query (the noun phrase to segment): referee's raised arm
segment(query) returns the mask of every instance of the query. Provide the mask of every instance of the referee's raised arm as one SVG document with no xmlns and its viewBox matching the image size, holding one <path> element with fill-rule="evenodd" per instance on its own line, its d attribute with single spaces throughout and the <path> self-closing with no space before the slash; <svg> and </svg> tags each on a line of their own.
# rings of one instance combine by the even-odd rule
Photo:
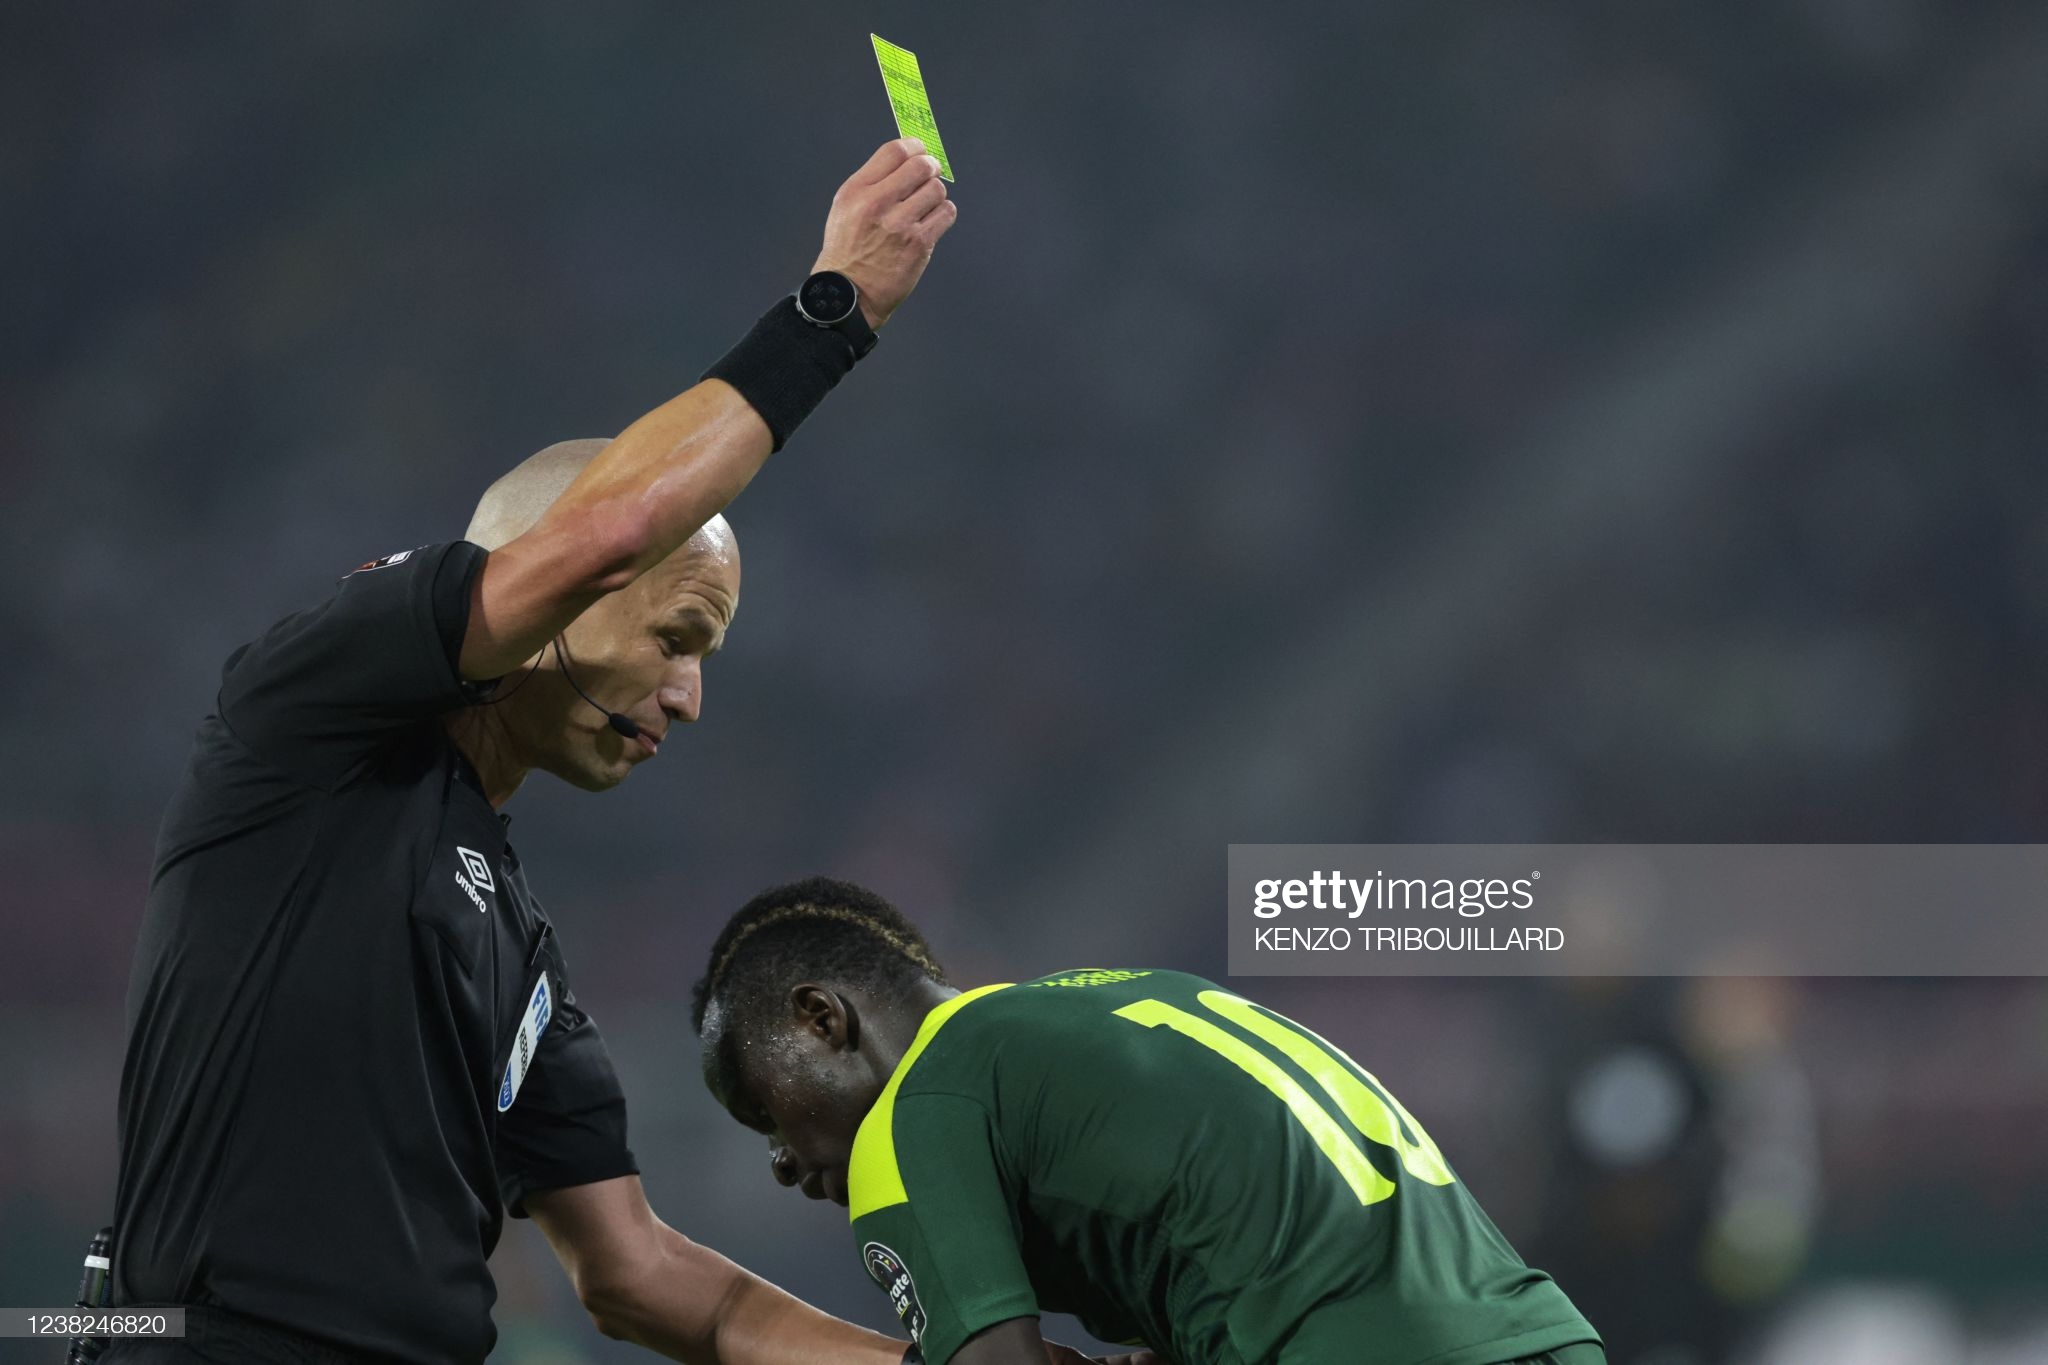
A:
<svg viewBox="0 0 2048 1365">
<path fill-rule="evenodd" d="M 915 138 L 887 142 L 835 193 L 814 275 L 794 300 L 783 299 L 698 384 L 638 419 L 598 454 L 530 531 L 495 551 L 478 580 L 460 667 L 469 679 L 496 679 L 531 657 L 598 598 L 623 587 L 669 556 L 740 493 L 769 456 L 851 368 L 919 281 L 936 245 L 958 215 L 932 158 Z M 845 278 L 855 290 L 837 294 L 826 271 Z"/>
</svg>

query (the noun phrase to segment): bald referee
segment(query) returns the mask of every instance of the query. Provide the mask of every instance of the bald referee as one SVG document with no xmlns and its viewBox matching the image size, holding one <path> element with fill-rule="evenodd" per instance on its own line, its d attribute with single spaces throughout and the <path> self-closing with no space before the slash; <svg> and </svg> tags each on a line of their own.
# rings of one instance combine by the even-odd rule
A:
<svg viewBox="0 0 2048 1365">
<path fill-rule="evenodd" d="M 349 573 L 326 601 L 282 621 L 232 655 L 162 829 L 130 987 L 113 1268 L 116 1304 L 189 1306 L 187 1339 L 114 1344 L 107 1361 L 474 1363 L 492 1351 L 494 1284 L 486 1263 L 508 1211 L 540 1225 L 601 1329 L 679 1360 L 757 1365 L 898 1365 L 905 1345 L 820 1314 L 661 1223 L 648 1206 L 627 1140 L 624 1099 L 601 1037 L 572 990 L 563 943 L 497 812 L 536 768 L 589 791 L 615 786 L 701 711 L 703 662 L 720 646 L 739 601 L 739 552 L 719 514 L 861 356 L 914 287 L 955 215 L 933 158 L 911 139 L 886 143 L 835 194 L 814 272 L 696 384 L 607 441 L 550 448 L 492 487 L 466 539 L 390 555 Z"/>
</svg>

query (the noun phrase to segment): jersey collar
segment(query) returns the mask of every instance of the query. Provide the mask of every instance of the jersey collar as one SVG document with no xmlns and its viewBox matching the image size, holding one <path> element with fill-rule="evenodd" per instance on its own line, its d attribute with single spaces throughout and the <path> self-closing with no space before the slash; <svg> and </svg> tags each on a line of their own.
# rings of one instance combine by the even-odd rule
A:
<svg viewBox="0 0 2048 1365">
<path fill-rule="evenodd" d="M 848 1192 L 850 1221 L 895 1204 L 908 1202 L 893 1143 L 893 1108 L 900 1086 L 914 1063 L 943 1026 L 963 1007 L 979 998 L 1007 988 L 1011 983 L 1000 983 L 977 988 L 944 1001 L 926 1015 L 914 1039 L 858 1129 L 849 1163 Z"/>
</svg>

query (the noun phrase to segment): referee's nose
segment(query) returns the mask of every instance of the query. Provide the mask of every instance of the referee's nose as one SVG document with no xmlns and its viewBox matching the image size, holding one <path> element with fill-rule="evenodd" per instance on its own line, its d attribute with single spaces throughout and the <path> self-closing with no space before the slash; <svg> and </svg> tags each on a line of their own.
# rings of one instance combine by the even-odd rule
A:
<svg viewBox="0 0 2048 1365">
<path fill-rule="evenodd" d="M 778 1183 L 785 1187 L 791 1187 L 797 1184 L 800 1178 L 794 1155 L 787 1146 L 777 1146 L 771 1149 L 771 1168 Z"/>
<path fill-rule="evenodd" d="M 701 657 L 691 655 L 677 660 L 665 676 L 656 701 L 674 724 L 694 723 L 701 714 L 703 695 L 703 673 Z"/>
</svg>

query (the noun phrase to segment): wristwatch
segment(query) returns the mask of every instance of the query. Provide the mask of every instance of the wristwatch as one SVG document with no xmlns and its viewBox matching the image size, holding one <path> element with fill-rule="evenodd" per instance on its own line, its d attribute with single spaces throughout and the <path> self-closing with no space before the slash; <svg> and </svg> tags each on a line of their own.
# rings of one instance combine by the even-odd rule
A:
<svg viewBox="0 0 2048 1365">
<path fill-rule="evenodd" d="M 810 275 L 795 294 L 795 304 L 799 315 L 812 326 L 840 333 L 852 347 L 855 360 L 862 358 L 875 347 L 878 337 L 859 307 L 859 290 L 852 280 L 840 272 L 825 269 Z"/>
</svg>

